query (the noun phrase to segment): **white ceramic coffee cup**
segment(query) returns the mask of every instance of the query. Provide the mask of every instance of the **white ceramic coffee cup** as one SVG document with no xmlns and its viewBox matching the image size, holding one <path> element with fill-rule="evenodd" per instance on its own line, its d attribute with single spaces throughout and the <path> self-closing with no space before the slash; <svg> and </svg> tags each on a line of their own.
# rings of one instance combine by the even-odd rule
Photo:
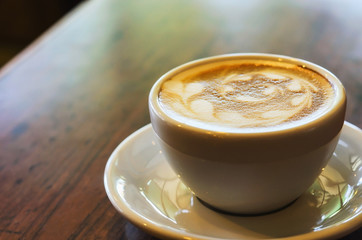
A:
<svg viewBox="0 0 362 240">
<path fill-rule="evenodd" d="M 257 214 L 269 212 L 282 208 L 295 200 L 311 186 L 328 162 L 337 144 L 340 132 L 344 122 L 346 103 L 346 98 L 344 89 L 337 77 L 327 70 L 315 64 L 303 60 L 279 55 L 265 54 L 231 54 L 206 58 L 190 62 L 175 68 L 166 73 L 155 83 L 150 92 L 149 99 L 149 108 L 152 126 L 162 150 L 168 162 L 186 186 L 201 200 L 214 208 L 227 212 L 241 214 Z M 235 59 L 246 59 L 269 60 L 296 64 L 312 70 L 322 75 L 330 81 L 333 87 L 335 94 L 332 105 L 324 114 L 302 125 L 275 131 L 235 133 L 207 130 L 188 125 L 169 116 L 162 108 L 158 100 L 159 91 L 163 82 L 185 70 L 207 63 Z"/>
</svg>

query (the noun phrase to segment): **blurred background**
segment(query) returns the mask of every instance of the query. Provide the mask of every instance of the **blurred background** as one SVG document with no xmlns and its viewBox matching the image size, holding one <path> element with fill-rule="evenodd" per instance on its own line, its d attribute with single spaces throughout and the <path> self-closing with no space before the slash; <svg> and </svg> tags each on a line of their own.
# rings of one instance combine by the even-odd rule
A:
<svg viewBox="0 0 362 240">
<path fill-rule="evenodd" d="M 27 46 L 49 28 L 56 22 L 81 2 L 83 0 L 31 0 L 33 1 L 25 0 L 0 0 L 0 68 L 7 62 Z"/>
</svg>

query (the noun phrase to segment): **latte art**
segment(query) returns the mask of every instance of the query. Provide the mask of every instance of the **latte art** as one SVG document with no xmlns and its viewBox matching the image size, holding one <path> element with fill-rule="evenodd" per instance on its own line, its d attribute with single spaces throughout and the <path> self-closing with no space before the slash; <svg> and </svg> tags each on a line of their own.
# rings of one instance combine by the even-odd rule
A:
<svg viewBox="0 0 362 240">
<path fill-rule="evenodd" d="M 170 79 L 163 84 L 159 96 L 160 105 L 170 114 L 181 120 L 195 125 L 208 123 L 213 125 L 236 128 L 267 128 L 281 125 L 309 118 L 319 112 L 327 105 L 333 90 L 329 83 L 326 79 L 312 71 L 296 66 L 294 68 L 278 67 L 267 65 L 244 64 L 243 65 L 214 68 L 210 71 L 203 71 Z"/>
</svg>

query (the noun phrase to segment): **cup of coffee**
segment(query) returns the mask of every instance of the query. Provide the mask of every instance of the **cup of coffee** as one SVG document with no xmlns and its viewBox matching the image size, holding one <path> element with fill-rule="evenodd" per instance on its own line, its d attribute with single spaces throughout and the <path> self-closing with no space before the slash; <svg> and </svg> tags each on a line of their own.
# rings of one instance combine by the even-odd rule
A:
<svg viewBox="0 0 362 240">
<path fill-rule="evenodd" d="M 230 54 L 206 58 L 190 62 L 175 68 L 160 77 L 151 89 L 149 97 L 149 108 L 152 126 L 161 149 L 172 168 L 186 186 L 206 205 L 219 210 L 236 214 L 261 214 L 277 210 L 291 203 L 311 186 L 328 162 L 336 146 L 344 122 L 346 103 L 345 91 L 337 77 L 327 70 L 310 62 L 286 56 L 267 54 Z"/>
</svg>

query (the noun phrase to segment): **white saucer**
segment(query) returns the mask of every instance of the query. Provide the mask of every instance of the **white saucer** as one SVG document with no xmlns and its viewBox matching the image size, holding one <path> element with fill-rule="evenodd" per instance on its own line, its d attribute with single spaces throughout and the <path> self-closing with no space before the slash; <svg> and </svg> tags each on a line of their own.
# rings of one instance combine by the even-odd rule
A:
<svg viewBox="0 0 362 240">
<path fill-rule="evenodd" d="M 106 166 L 104 178 L 105 189 L 110 200 L 116 209 L 132 222 L 149 233 L 163 239 L 202 239 L 206 240 L 227 239 L 328 239 L 341 237 L 361 227 L 362 221 L 362 131 L 358 128 L 349 123 L 345 122 L 339 143 L 333 157 L 318 179 L 310 189 L 295 202 L 288 207 L 275 213 L 259 216 L 232 216 L 216 212 L 202 205 L 182 183 L 171 169 L 166 161 L 155 140 L 151 126 L 147 125 L 131 135 L 120 144 L 111 155 Z"/>
</svg>

